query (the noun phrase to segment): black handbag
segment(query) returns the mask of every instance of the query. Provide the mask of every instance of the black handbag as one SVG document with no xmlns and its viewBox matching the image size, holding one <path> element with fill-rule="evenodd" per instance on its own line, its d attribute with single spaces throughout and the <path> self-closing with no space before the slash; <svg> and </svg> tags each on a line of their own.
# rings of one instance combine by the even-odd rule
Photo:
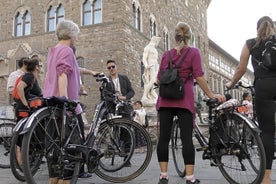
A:
<svg viewBox="0 0 276 184">
<path fill-rule="evenodd" d="M 169 51 L 168 50 L 169 58 L 169 63 L 167 69 L 166 69 L 162 71 L 160 79 L 159 94 L 162 98 L 175 99 L 179 99 L 183 98 L 185 94 L 184 85 L 188 79 L 188 77 L 184 82 L 183 80 L 179 75 L 178 68 L 183 61 L 184 61 L 188 54 L 190 50 L 190 48 L 189 48 L 181 59 L 181 61 L 174 66 L 176 67 L 173 67 L 173 64 L 171 56 Z"/>
</svg>

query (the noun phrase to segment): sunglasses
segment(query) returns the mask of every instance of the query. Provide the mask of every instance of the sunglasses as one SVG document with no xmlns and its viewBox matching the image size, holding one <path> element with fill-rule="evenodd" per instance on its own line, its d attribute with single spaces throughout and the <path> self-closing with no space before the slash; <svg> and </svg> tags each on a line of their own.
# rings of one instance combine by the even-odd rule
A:
<svg viewBox="0 0 276 184">
<path fill-rule="evenodd" d="M 112 66 L 108 66 L 107 68 L 108 70 L 113 69 L 117 66 L 114 65 Z"/>
</svg>

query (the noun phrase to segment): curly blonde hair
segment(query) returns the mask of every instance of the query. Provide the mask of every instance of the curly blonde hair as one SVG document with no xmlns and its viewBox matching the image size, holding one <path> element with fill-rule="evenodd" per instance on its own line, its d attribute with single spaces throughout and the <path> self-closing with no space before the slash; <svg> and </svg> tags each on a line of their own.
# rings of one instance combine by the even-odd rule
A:
<svg viewBox="0 0 276 184">
<path fill-rule="evenodd" d="M 190 27 L 187 23 L 183 22 L 179 22 L 176 27 L 175 30 L 175 36 L 176 46 L 177 54 L 180 54 L 181 49 L 185 47 L 186 46 L 188 46 L 189 42 L 190 38 L 191 40 L 192 32 Z"/>
</svg>

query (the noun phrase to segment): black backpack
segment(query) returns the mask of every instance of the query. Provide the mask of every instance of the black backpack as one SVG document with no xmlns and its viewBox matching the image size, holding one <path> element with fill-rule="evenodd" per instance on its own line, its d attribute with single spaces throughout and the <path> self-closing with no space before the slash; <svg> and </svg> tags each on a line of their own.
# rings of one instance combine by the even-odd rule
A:
<svg viewBox="0 0 276 184">
<path fill-rule="evenodd" d="M 274 35 L 272 39 L 267 41 L 265 44 L 265 49 L 262 53 L 262 58 L 260 63 L 259 61 L 259 65 L 263 67 L 265 69 L 271 71 L 276 71 L 276 35 Z"/>
</svg>

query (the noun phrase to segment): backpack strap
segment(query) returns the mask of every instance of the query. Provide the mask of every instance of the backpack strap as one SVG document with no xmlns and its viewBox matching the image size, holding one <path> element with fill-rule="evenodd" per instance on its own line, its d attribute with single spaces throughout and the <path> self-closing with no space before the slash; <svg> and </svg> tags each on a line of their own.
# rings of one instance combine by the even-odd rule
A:
<svg viewBox="0 0 276 184">
<path fill-rule="evenodd" d="M 190 47 L 189 47 L 185 54 L 181 59 L 179 63 L 177 63 L 176 67 L 177 69 L 186 58 L 190 50 Z"/>
<path fill-rule="evenodd" d="M 170 51 L 168 51 L 169 59 L 168 67 L 169 69 L 173 69 L 173 65 L 171 56 Z"/>
<path fill-rule="evenodd" d="M 177 63 L 175 67 L 176 68 L 178 68 L 179 65 L 180 67 L 180 65 L 186 58 L 190 50 L 190 46 L 188 49 L 181 59 L 180 62 Z M 169 59 L 169 68 L 171 69 L 173 68 L 172 64 L 173 66 L 172 62 L 172 58 L 170 52 L 171 51 L 168 51 Z M 184 83 L 184 84 L 192 77 L 192 73 L 190 73 L 187 78 L 183 81 Z"/>
<path fill-rule="evenodd" d="M 178 68 L 180 65 L 186 58 L 190 50 L 190 47 L 189 47 L 185 54 L 183 56 L 180 60 L 181 61 L 175 64 L 175 68 Z M 171 51 L 168 51 L 169 59 L 169 68 L 173 68 L 172 63 L 172 58 L 170 52 Z"/>
</svg>

